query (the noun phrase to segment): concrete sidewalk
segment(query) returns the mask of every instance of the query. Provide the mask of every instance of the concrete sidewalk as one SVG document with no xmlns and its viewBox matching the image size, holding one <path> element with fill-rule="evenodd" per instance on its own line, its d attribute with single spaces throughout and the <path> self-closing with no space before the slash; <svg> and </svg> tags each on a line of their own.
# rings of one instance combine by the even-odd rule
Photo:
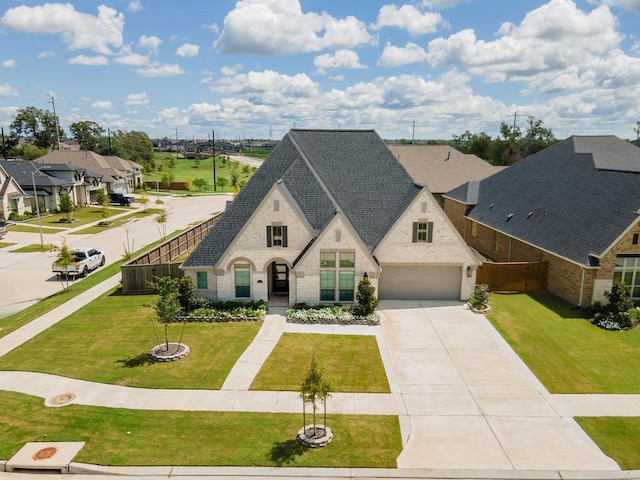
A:
<svg viewBox="0 0 640 480">
<path fill-rule="evenodd" d="M 336 414 L 374 414 L 395 415 L 400 418 L 404 448 L 398 460 L 398 468 L 407 472 L 419 469 L 485 472 L 547 472 L 570 471 L 583 472 L 591 478 L 601 478 L 607 472 L 621 474 L 618 465 L 603 454 L 571 417 L 575 415 L 636 415 L 640 410 L 640 396 L 606 395 L 552 395 L 547 392 L 482 315 L 473 313 L 464 304 L 440 302 L 381 302 L 381 326 L 300 325 L 287 323 L 281 314 L 269 314 L 256 338 L 231 371 L 220 391 L 144 389 L 101 384 L 30 372 L 0 372 L 0 389 L 41 396 L 48 406 L 61 406 L 68 403 L 132 409 L 299 413 L 301 407 L 297 392 L 255 392 L 248 389 L 254 377 L 284 332 L 341 333 L 376 336 L 391 387 L 391 394 L 333 394 L 328 404 L 328 412 Z M 7 352 L 109 289 L 117 281 L 110 279 L 52 312 L 0 340 L 0 352 Z M 55 402 L 64 397 L 69 403 Z"/>
</svg>

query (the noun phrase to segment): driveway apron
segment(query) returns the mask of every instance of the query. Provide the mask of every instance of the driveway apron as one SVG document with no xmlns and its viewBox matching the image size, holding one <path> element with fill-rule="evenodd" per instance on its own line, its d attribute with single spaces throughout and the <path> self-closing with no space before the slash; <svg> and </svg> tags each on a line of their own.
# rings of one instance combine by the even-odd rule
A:
<svg viewBox="0 0 640 480">
<path fill-rule="evenodd" d="M 458 302 L 400 302 L 384 301 L 380 306 L 382 317 L 381 324 L 408 414 L 401 422 L 406 443 L 397 463 L 398 468 L 544 470 L 619 470 L 618 465 L 598 448 L 570 417 L 561 417 L 547 401 L 550 395 L 482 315 L 473 312 Z"/>
</svg>

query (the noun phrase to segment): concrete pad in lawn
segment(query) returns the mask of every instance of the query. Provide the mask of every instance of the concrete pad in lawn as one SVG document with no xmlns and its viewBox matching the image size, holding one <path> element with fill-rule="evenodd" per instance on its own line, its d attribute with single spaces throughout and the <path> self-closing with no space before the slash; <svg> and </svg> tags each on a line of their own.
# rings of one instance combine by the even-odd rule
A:
<svg viewBox="0 0 640 480">
<path fill-rule="evenodd" d="M 411 430 L 409 440 L 397 460 L 397 468 L 450 469 L 492 469 L 502 470 L 506 469 L 513 470 L 512 465 L 484 418 L 479 416 L 431 416 L 419 417 L 411 417 Z"/>
<path fill-rule="evenodd" d="M 588 442 L 582 438 L 562 419 L 558 417 L 487 417 L 488 422 L 515 469 L 524 470 L 619 470 L 619 466 L 610 458 L 605 455 L 592 442 Z"/>
</svg>

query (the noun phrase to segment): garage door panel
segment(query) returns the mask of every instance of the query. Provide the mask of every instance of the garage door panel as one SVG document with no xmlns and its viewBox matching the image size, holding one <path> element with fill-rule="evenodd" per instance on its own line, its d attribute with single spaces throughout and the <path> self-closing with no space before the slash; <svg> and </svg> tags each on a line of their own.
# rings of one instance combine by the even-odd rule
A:
<svg viewBox="0 0 640 480">
<path fill-rule="evenodd" d="M 460 299 L 461 277 L 461 268 L 457 266 L 386 266 L 382 265 L 382 270 L 379 280 L 379 299 L 384 300 L 456 300 Z"/>
</svg>

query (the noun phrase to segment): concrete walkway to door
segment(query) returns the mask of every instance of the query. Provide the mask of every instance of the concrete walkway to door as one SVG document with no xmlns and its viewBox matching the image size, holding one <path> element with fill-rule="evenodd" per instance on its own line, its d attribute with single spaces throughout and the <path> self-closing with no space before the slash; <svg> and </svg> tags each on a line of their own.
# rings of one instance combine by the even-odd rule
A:
<svg viewBox="0 0 640 480">
<path fill-rule="evenodd" d="M 410 429 L 407 442 L 397 462 L 399 468 L 530 470 L 618 470 L 617 464 L 602 453 L 571 417 L 563 417 L 554 409 L 553 398 L 537 380 L 483 316 L 475 313 L 459 303 L 435 302 L 399 302 L 381 301 L 382 327 L 410 421 L 401 423 Z"/>
</svg>

